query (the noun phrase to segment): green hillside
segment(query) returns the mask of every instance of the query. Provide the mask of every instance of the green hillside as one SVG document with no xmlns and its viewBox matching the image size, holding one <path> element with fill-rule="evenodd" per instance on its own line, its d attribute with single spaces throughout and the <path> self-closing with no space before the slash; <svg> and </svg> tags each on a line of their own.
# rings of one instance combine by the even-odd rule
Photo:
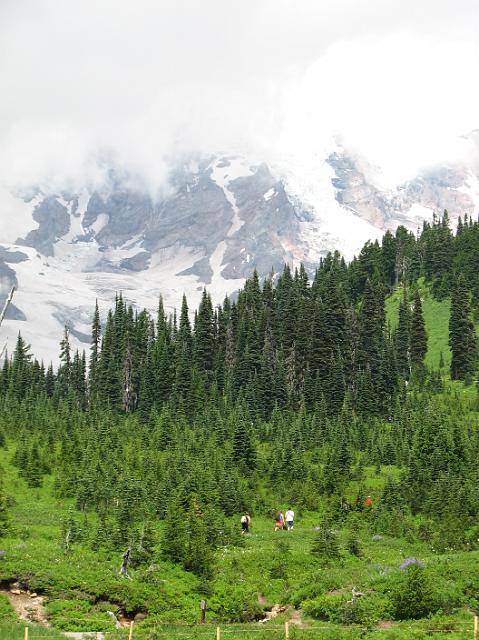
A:
<svg viewBox="0 0 479 640">
<path fill-rule="evenodd" d="M 291 621 L 291 638 L 319 637 L 328 639 L 464 637 L 479 606 L 478 556 L 479 552 L 479 408 L 476 385 L 478 362 L 474 322 L 479 300 L 479 224 L 468 220 L 454 236 L 444 215 L 415 235 L 402 228 L 365 247 L 349 265 L 336 253 L 322 259 L 311 281 L 304 268 L 289 269 L 261 283 L 255 271 L 234 300 L 215 306 L 207 290 L 194 311 L 184 296 L 180 314 L 167 316 L 160 297 L 157 314 L 135 309 L 119 293 L 103 324 L 98 308 L 93 309 L 90 352 L 73 352 L 66 327 L 59 345 L 60 363 L 57 368 L 38 362 L 21 336 L 0 372 L 0 633 L 9 638 L 23 631 L 15 622 L 20 616 L 39 626 L 32 633 L 102 631 L 122 636 L 133 620 L 136 639 L 214 637 L 218 623 L 227 638 L 282 638 L 285 621 Z M 296 515 L 293 531 L 273 530 L 273 517 L 292 506 Z M 242 535 L 239 518 L 248 511 L 252 516 L 252 531 Z M 198 626 L 200 601 L 207 602 L 206 626 Z M 402 288 L 394 288 L 398 279 L 408 290 L 404 305 Z"/>
<path fill-rule="evenodd" d="M 2 540 L 0 563 L 0 583 L 5 589 L 15 581 L 21 588 L 46 594 L 45 612 L 54 628 L 72 631 L 110 631 L 112 639 L 126 637 L 126 633 L 117 633 L 107 611 L 112 611 L 121 619 L 132 619 L 138 613 L 147 612 L 149 616 L 135 624 L 135 638 L 214 638 L 214 628 L 194 626 L 198 622 L 200 598 L 205 598 L 208 606 L 207 623 L 221 625 L 228 637 L 268 639 L 284 637 L 281 625 L 286 619 L 294 620 L 291 638 L 409 638 L 412 624 L 418 637 L 443 637 L 429 630 L 445 626 L 451 639 L 464 638 L 463 631 L 472 625 L 469 607 L 475 603 L 474 594 L 479 587 L 476 569 L 479 551 L 459 553 L 439 553 L 432 551 L 428 541 L 416 538 L 422 521 L 400 523 L 377 513 L 375 507 L 386 478 L 396 474 L 394 468 L 382 467 L 379 472 L 365 467 L 363 479 L 351 484 L 350 493 L 355 496 L 358 490 L 373 497 L 373 509 L 349 512 L 336 521 L 339 556 L 315 556 L 311 552 L 317 533 L 315 529 L 321 521 L 321 513 L 299 511 L 293 531 L 273 531 L 273 520 L 254 516 L 251 534 L 238 536 L 234 545 L 219 549 L 216 555 L 217 576 L 205 593 L 196 577 L 157 557 L 149 569 L 132 569 L 130 580 L 117 576 L 122 553 L 92 552 L 86 544 L 76 543 L 70 553 L 65 553 L 62 542 L 62 524 L 69 516 L 69 502 L 51 499 L 52 479 L 48 479 L 42 488 L 31 491 L 8 463 L 12 450 L 2 450 L 1 460 L 7 492 L 13 499 L 12 514 L 15 535 Z M 401 564 L 408 558 L 415 558 L 427 567 L 442 608 L 450 613 L 417 623 L 393 621 L 391 592 L 405 579 Z M 1 640 L 23 638 L 23 628 L 12 623 L 15 617 L 4 595 L 0 592 Z M 267 608 L 277 604 L 287 605 L 286 610 L 267 623 L 247 622 L 235 627 L 232 622 L 265 617 Z M 32 625 L 31 638 L 60 638 L 58 634 Z M 93 529 L 94 516 L 76 519 L 87 538 Z M 357 606 L 348 605 L 352 587 L 366 594 Z M 230 521 L 232 528 L 239 529 L 238 517 Z M 156 532 L 159 541 L 162 527 L 159 523 Z M 188 628 L 177 624 L 194 625 Z"/>
<path fill-rule="evenodd" d="M 425 360 L 426 366 L 433 370 L 439 370 L 442 354 L 443 367 L 440 372 L 449 389 L 450 389 L 475 399 L 477 391 L 474 385 L 466 386 L 458 381 L 451 381 L 449 371 L 451 360 L 451 350 L 449 344 L 449 323 L 451 302 L 449 298 L 438 300 L 434 298 L 428 286 L 424 284 L 424 279 L 419 279 L 419 287 L 428 341 L 428 348 Z M 398 287 L 386 299 L 385 303 L 387 323 L 393 330 L 397 328 L 399 307 L 403 294 L 403 287 Z M 476 334 L 479 334 L 479 323 L 476 323 Z"/>
<path fill-rule="evenodd" d="M 442 353 L 444 364 L 444 374 L 448 371 L 451 359 L 451 351 L 448 343 L 449 333 L 450 300 L 449 298 L 439 301 L 434 298 L 431 293 L 429 287 L 425 286 L 422 280 L 419 288 L 423 305 L 423 311 L 427 334 L 428 334 L 428 349 L 426 357 L 426 365 L 434 370 L 439 368 L 441 352 Z M 399 287 L 391 295 L 386 298 L 386 308 L 387 320 L 393 329 L 397 327 L 399 305 L 403 295 L 403 288 Z"/>
</svg>

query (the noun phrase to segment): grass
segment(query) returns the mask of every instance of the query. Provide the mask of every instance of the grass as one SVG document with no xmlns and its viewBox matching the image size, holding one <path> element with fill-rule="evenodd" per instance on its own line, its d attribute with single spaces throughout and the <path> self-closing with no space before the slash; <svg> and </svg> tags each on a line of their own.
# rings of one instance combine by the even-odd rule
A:
<svg viewBox="0 0 479 640">
<path fill-rule="evenodd" d="M 71 502 L 53 498 L 51 477 L 47 477 L 42 488 L 30 490 L 9 462 L 14 450 L 0 449 L 0 464 L 5 471 L 4 478 L 7 495 L 15 497 L 11 510 L 14 527 L 11 537 L 2 539 L 0 547 L 5 553 L 0 557 L 0 584 L 18 579 L 22 585 L 45 595 L 47 615 L 53 627 L 70 631 L 106 631 L 116 633 L 107 610 L 132 616 L 139 611 L 147 611 L 147 619 L 135 623 L 135 639 L 174 638 L 213 638 L 216 624 L 221 624 L 225 638 L 272 640 L 283 637 L 282 625 L 296 606 L 306 610 L 326 593 L 331 599 L 349 597 L 353 586 L 367 594 L 367 601 L 379 607 L 365 626 L 347 626 L 316 620 L 303 613 L 304 631 L 292 627 L 290 639 L 318 637 L 334 640 L 362 638 L 435 638 L 423 627 L 448 623 L 453 630 L 456 624 L 473 624 L 464 606 L 468 600 L 462 596 L 455 613 L 432 622 L 414 623 L 415 632 L 400 622 L 387 629 L 382 629 L 376 624 L 388 614 L 380 609 L 390 587 L 400 575 L 399 565 L 407 557 L 419 558 L 434 571 L 446 591 L 472 584 L 479 589 L 475 568 L 479 560 L 478 551 L 440 556 L 435 554 L 426 542 L 388 535 L 364 513 L 356 513 L 339 526 L 340 560 L 324 565 L 312 556 L 311 548 L 320 516 L 314 512 L 298 513 L 294 532 L 274 531 L 272 520 L 258 516 L 253 517 L 252 533 L 242 539 L 244 546 L 227 546 L 217 551 L 217 575 L 205 597 L 198 578 L 161 559 L 158 548 L 152 570 L 140 569 L 132 571 L 132 580 L 122 579 L 117 575 L 122 553 L 103 550 L 94 552 L 85 544 L 75 544 L 69 556 L 64 554 L 61 545 L 61 520 L 67 513 Z M 263 606 L 258 603 L 258 594 L 268 604 L 284 603 L 290 606 L 289 611 L 268 623 L 232 624 L 234 620 L 261 617 Z M 371 468 L 366 468 L 362 483 L 376 504 L 386 475 L 398 475 L 395 467 L 383 467 L 379 475 Z M 4 598 L 0 598 L 0 640 L 22 638 L 22 626 L 13 625 L 14 618 Z M 351 528 L 355 530 L 360 540 L 361 558 L 353 556 L 346 551 L 346 541 Z M 58 632 L 32 627 L 31 638 L 59 638 Z M 206 597 L 208 609 L 206 626 L 199 626 L 199 600 Z M 273 578 L 272 568 L 279 558 L 284 560 L 283 576 Z M 87 527 L 93 528 L 95 515 L 87 514 Z M 352 483 L 350 489 L 352 501 L 359 485 Z M 465 637 L 459 632 L 450 632 L 450 639 Z M 160 541 L 162 524 L 158 522 L 156 534 Z M 382 538 L 374 540 L 372 533 L 382 533 Z M 119 633 L 108 638 L 124 637 Z"/>
<path fill-rule="evenodd" d="M 70 554 L 65 555 L 61 543 L 61 523 L 72 501 L 55 499 L 52 489 L 54 478 L 46 476 L 40 489 L 29 489 L 10 462 L 14 450 L 0 449 L 0 465 L 7 494 L 12 499 L 11 512 L 14 526 L 11 536 L 0 541 L 0 585 L 16 580 L 46 597 L 46 612 L 54 630 L 31 625 L 30 640 L 60 638 L 59 631 L 107 631 L 109 640 L 126 638 L 125 633 L 116 632 L 107 611 L 132 617 L 139 612 L 146 611 L 147 617 L 135 624 L 135 640 L 214 638 L 216 625 L 221 624 L 222 638 L 249 640 L 273 640 L 284 637 L 284 621 L 292 615 L 293 607 L 301 608 L 304 630 L 290 626 L 290 639 L 320 638 L 327 640 L 443 638 L 446 634 L 452 640 L 472 637 L 472 616 L 468 608 L 479 608 L 478 551 L 437 555 L 427 542 L 403 532 L 387 536 L 383 524 L 366 513 L 355 513 L 337 525 L 341 554 L 339 561 L 323 565 L 311 555 L 311 548 L 321 516 L 319 512 L 298 512 L 294 532 L 273 532 L 272 521 L 255 513 L 251 534 L 242 538 L 243 546 L 230 546 L 219 549 L 216 556 L 217 573 L 206 594 L 201 581 L 178 566 L 163 561 L 160 554 L 162 523 L 156 525 L 157 547 L 151 568 L 133 569 L 131 581 L 117 576 L 122 554 L 103 549 L 93 551 L 88 544 L 74 544 Z M 399 566 L 406 557 L 419 557 L 433 574 L 437 583 L 455 604 L 450 613 L 414 623 L 387 622 L 390 616 L 387 607 L 388 593 L 401 576 Z M 446 373 L 450 362 L 448 339 L 449 301 L 435 301 L 424 286 L 420 284 L 428 341 L 427 365 L 437 369 L 442 351 Z M 353 586 L 364 592 L 366 605 L 371 604 L 371 614 L 362 625 L 343 625 L 315 619 L 304 612 L 314 610 L 326 595 L 333 607 L 338 599 L 349 597 Z M 399 477 L 398 468 L 383 466 L 378 475 L 373 468 L 365 468 L 365 479 L 350 483 L 348 498 L 352 504 L 361 484 L 376 504 L 386 476 Z M 0 592 L 0 640 L 23 639 L 23 625 L 16 623 L 16 615 Z M 269 605 L 282 602 L 291 609 L 264 625 L 254 622 L 240 624 L 232 622 L 258 618 L 264 615 L 258 597 Z M 396 326 L 402 290 L 396 290 L 386 301 L 387 318 L 392 327 Z M 346 540 L 351 529 L 360 537 L 361 557 L 354 557 L 346 551 Z M 449 381 L 446 375 L 447 392 L 475 396 L 475 387 Z M 96 516 L 92 513 L 77 517 L 88 537 L 96 526 Z M 199 601 L 204 597 L 208 601 L 207 625 L 198 625 Z M 273 569 L 282 560 L 279 578 Z M 381 539 L 373 539 L 374 533 L 381 534 Z M 231 523 L 238 526 L 238 517 Z"/>
<path fill-rule="evenodd" d="M 426 367 L 438 371 L 442 354 L 444 366 L 441 372 L 445 385 L 445 389 L 451 393 L 457 394 L 473 402 L 477 396 L 477 389 L 475 384 L 466 385 L 461 381 L 451 380 L 449 374 L 451 359 L 451 351 L 448 343 L 449 335 L 450 298 L 439 301 L 434 298 L 422 278 L 419 283 L 425 325 L 428 338 L 428 348 L 425 359 Z M 386 298 L 386 319 L 392 329 L 397 328 L 400 302 L 403 296 L 403 287 L 398 287 L 393 293 Z M 479 323 L 476 323 L 476 332 L 479 336 Z"/>
<path fill-rule="evenodd" d="M 65 640 L 65 637 L 60 632 L 52 630 L 36 625 L 29 625 L 29 640 L 45 639 L 52 640 Z M 16 624 L 4 624 L 0 622 L 0 640 L 24 640 L 24 625 Z"/>
<path fill-rule="evenodd" d="M 448 341 L 450 306 L 450 298 L 440 301 L 433 298 L 428 288 L 420 280 L 420 289 L 423 312 L 426 330 L 428 337 L 428 350 L 426 356 L 426 365 L 430 368 L 435 370 L 439 369 L 440 358 L 442 352 L 444 364 L 444 371 L 448 371 L 450 366 L 451 358 L 451 353 Z M 403 296 L 403 288 L 399 286 L 386 300 L 386 318 L 392 328 L 396 328 L 398 322 L 399 310 L 399 306 Z"/>
<path fill-rule="evenodd" d="M 439 640 L 463 640 L 473 637 L 473 620 L 472 615 L 467 621 L 442 621 L 430 620 L 424 623 L 403 623 L 383 628 L 367 629 L 359 625 L 343 628 L 336 625 L 314 624 L 301 628 L 289 625 L 289 640 L 366 640 L 424 640 L 428 639 Z M 151 640 L 214 640 L 216 636 L 216 625 L 208 625 L 192 627 L 166 625 L 159 625 L 146 636 L 134 632 L 133 639 L 144 638 Z M 225 640 L 285 640 L 284 625 L 273 624 L 260 627 L 249 625 L 220 625 L 221 638 Z M 64 640 L 65 636 L 53 630 L 29 625 L 29 640 Z M 24 625 L 3 625 L 0 620 L 0 640 L 24 640 Z M 107 640 L 126 640 L 128 636 L 128 629 L 121 632 L 113 632 L 107 635 Z"/>
</svg>

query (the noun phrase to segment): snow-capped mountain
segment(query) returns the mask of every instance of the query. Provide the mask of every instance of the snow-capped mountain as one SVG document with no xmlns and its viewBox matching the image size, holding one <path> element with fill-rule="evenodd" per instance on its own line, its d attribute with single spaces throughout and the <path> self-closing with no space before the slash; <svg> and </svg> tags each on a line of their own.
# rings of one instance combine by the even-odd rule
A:
<svg viewBox="0 0 479 640">
<path fill-rule="evenodd" d="M 261 277 L 281 270 L 285 261 L 296 266 L 302 261 L 310 271 L 329 250 L 340 249 L 348 259 L 367 241 L 380 237 L 385 230 L 402 224 L 414 230 L 435 212 L 447 208 L 452 218 L 466 214 L 476 216 L 479 212 L 479 181 L 477 172 L 463 165 L 432 168 L 392 190 L 379 187 L 372 168 L 362 159 L 337 147 L 318 159 L 316 165 L 305 167 L 291 160 L 282 167 L 253 162 L 244 157 L 223 155 L 191 158 L 172 167 L 168 188 L 162 197 L 156 199 L 116 178 L 113 170 L 108 185 L 92 192 L 45 194 L 34 189 L 28 194 L 13 194 L 5 190 L 0 192 L 0 305 L 13 284 L 18 288 L 1 332 L 11 352 L 19 330 L 37 355 L 47 361 L 56 360 L 63 325 L 67 325 L 75 345 L 87 348 L 92 311 L 97 298 L 104 313 L 118 291 L 135 306 L 155 310 L 161 293 L 168 311 L 178 306 L 184 291 L 192 307 L 196 306 L 205 286 L 217 302 L 238 290 L 255 267 Z"/>
</svg>

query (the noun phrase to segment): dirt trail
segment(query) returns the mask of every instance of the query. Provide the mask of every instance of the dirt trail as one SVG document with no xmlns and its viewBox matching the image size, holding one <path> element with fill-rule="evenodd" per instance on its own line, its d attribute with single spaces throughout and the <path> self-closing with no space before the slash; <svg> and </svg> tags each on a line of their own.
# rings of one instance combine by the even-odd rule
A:
<svg viewBox="0 0 479 640">
<path fill-rule="evenodd" d="M 290 623 L 294 625 L 296 625 L 300 627 L 304 627 L 304 624 L 301 617 L 301 612 L 297 609 L 293 609 L 291 613 Z"/>
<path fill-rule="evenodd" d="M 24 591 L 20 589 L 18 583 L 12 583 L 9 589 L 0 589 L 0 593 L 4 593 L 20 619 L 28 623 L 35 623 L 47 627 L 51 626 L 47 618 L 44 606 L 45 597 L 29 591 Z M 91 639 L 98 640 L 104 640 L 105 636 L 100 632 L 62 632 L 65 637 L 81 640 Z"/>
<path fill-rule="evenodd" d="M 260 623 L 264 623 L 274 618 L 281 613 L 285 612 L 288 608 L 288 606 L 284 605 L 275 604 L 268 610 L 264 611 L 265 616 L 263 619 L 259 620 Z"/>
<path fill-rule="evenodd" d="M 301 613 L 299 610 L 295 609 L 288 605 L 275 604 L 268 607 L 268 602 L 263 594 L 258 594 L 258 603 L 267 609 L 264 612 L 265 617 L 257 622 L 261 623 L 265 623 L 276 617 L 280 614 L 286 612 L 290 612 L 290 623 L 299 626 L 304 626 L 301 617 Z"/>
<path fill-rule="evenodd" d="M 33 592 L 20 590 L 19 585 L 15 583 L 8 589 L 1 590 L 5 595 L 21 620 L 37 623 L 48 627 L 49 625 L 44 607 L 44 597 Z"/>
<path fill-rule="evenodd" d="M 73 638 L 79 640 L 93 639 L 98 640 L 105 640 L 105 635 L 101 632 L 63 632 L 63 635 L 68 638 Z"/>
<path fill-rule="evenodd" d="M 395 626 L 395 622 L 391 620 L 380 620 L 377 624 L 377 628 L 380 629 L 389 629 Z"/>
</svg>

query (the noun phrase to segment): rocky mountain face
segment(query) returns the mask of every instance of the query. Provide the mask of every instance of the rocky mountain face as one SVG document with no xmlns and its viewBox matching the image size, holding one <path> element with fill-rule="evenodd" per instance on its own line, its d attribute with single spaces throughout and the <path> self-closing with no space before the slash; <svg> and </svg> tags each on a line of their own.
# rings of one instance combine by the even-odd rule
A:
<svg viewBox="0 0 479 640">
<path fill-rule="evenodd" d="M 367 173 L 361 169 L 361 162 L 343 154 L 339 155 L 335 152 L 329 156 L 327 161 L 333 168 L 336 174 L 332 181 L 336 190 L 336 198 L 340 204 L 370 223 L 381 228 L 387 228 L 401 224 L 410 227 L 414 224 L 431 217 L 432 212 L 442 212 L 445 208 L 454 219 L 461 215 L 474 216 L 479 192 L 479 182 L 476 174 L 468 167 L 457 165 L 446 167 L 435 167 L 425 171 L 409 182 L 398 186 L 396 190 L 382 191 L 367 179 Z"/>
<path fill-rule="evenodd" d="M 18 289 L 2 330 L 11 352 L 18 330 L 30 342 L 35 353 L 47 361 L 56 360 L 62 327 L 66 324 L 77 347 L 88 347 L 89 326 L 95 298 L 105 312 L 118 290 L 136 306 L 156 309 L 159 295 L 163 295 L 167 309 L 177 308 L 184 291 L 192 307 L 196 305 L 205 286 L 217 303 L 240 288 L 254 268 L 261 276 L 280 271 L 285 262 L 296 265 L 302 262 L 312 272 L 320 256 L 339 248 L 349 259 L 369 239 L 379 238 L 386 229 L 402 224 L 414 230 L 435 212 L 447 208 L 452 217 L 479 214 L 479 182 L 477 173 L 464 166 L 436 167 L 417 176 L 414 180 L 387 191 L 376 186 L 365 161 L 338 148 L 326 156 L 305 182 L 301 171 L 288 171 L 234 156 L 195 157 L 172 168 L 166 194 L 155 200 L 142 191 L 127 187 L 113 176 L 108 186 L 94 192 L 47 194 L 33 191 L 29 196 L 6 194 L 0 197 L 0 305 L 13 285 Z"/>
</svg>

